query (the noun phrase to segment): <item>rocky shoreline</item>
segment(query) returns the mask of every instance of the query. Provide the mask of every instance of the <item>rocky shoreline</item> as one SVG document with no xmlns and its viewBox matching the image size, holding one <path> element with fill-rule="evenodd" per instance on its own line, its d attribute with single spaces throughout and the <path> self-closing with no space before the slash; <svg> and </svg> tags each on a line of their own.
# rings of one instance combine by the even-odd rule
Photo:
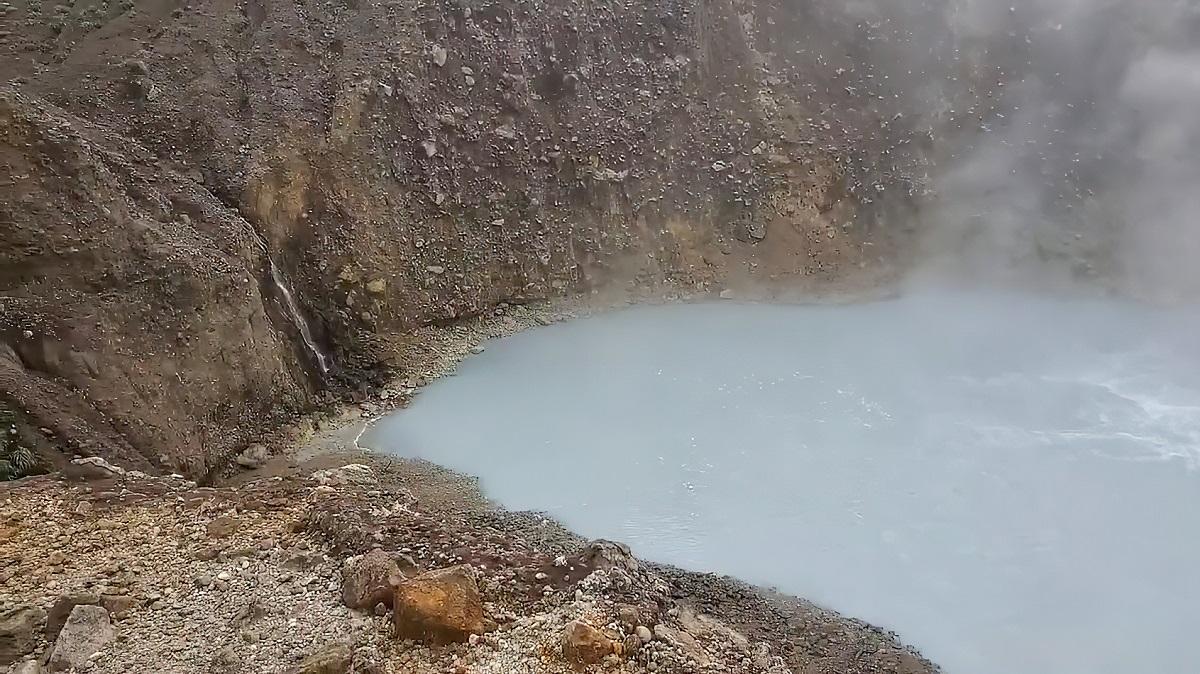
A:
<svg viewBox="0 0 1200 674">
<path fill-rule="evenodd" d="M 0 487 L 0 551 L 6 563 L 0 573 L 0 657 L 22 674 L 45 671 L 144 672 L 566 672 L 589 666 L 599 671 L 658 672 L 920 672 L 935 671 L 886 633 L 800 602 L 785 602 L 737 582 L 640 562 L 619 544 L 582 541 L 549 520 L 531 513 L 508 513 L 488 505 L 470 480 L 426 463 L 329 453 L 284 474 L 248 480 L 235 486 L 201 487 L 182 479 L 145 476 L 93 460 L 78 461 L 65 473 L 30 478 Z M 423 609 L 413 588 L 392 612 L 390 594 L 448 569 L 474 587 L 476 620 L 459 626 L 463 612 L 437 602 Z M 383 559 L 383 574 L 366 569 L 371 559 Z"/>
<path fill-rule="evenodd" d="M 887 672 L 921 674 L 938 670 L 886 632 L 805 602 L 737 581 L 636 560 L 622 544 L 583 540 L 543 514 L 507 511 L 486 500 L 474 479 L 422 461 L 397 460 L 358 446 L 357 439 L 370 421 L 408 403 L 424 384 L 448 373 L 489 339 L 626 305 L 624 298 L 607 304 L 503 306 L 491 315 L 420 331 L 397 340 L 398 370 L 413 373 L 354 406 L 304 419 L 263 444 L 249 447 L 217 486 L 202 486 L 178 477 L 154 477 L 112 466 L 99 459 L 78 459 L 65 471 L 0 486 L 0 665 L 22 674 L 78 669 L 93 672 L 437 672 L 476 673 L 599 671 L 848 674 Z M 449 574 L 470 596 L 421 608 L 423 596 L 446 596 L 438 574 Z"/>
</svg>

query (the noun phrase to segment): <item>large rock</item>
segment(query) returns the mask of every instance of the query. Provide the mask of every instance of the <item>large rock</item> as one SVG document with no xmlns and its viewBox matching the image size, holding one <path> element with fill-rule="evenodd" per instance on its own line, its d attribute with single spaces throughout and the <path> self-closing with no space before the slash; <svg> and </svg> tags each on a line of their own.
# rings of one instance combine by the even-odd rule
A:
<svg viewBox="0 0 1200 674">
<path fill-rule="evenodd" d="M 589 542 L 579 554 L 579 562 L 593 571 L 597 570 L 608 571 L 618 568 L 628 572 L 636 572 L 639 567 L 637 560 L 633 557 L 628 546 L 622 543 L 598 539 Z"/>
<path fill-rule="evenodd" d="M 391 607 L 393 600 L 393 586 L 402 581 L 399 566 L 390 554 L 380 549 L 376 549 L 360 557 L 349 561 L 342 571 L 342 599 L 346 606 L 356 609 L 370 609 L 381 602 Z"/>
<path fill-rule="evenodd" d="M 46 621 L 46 627 L 45 631 L 47 640 L 52 641 L 56 638 L 76 606 L 83 605 L 99 605 L 101 600 L 99 594 L 84 592 L 75 592 L 61 595 L 57 598 L 49 611 Z"/>
<path fill-rule="evenodd" d="M 255 469 L 260 467 L 267 462 L 269 455 L 268 450 L 264 445 L 255 443 L 248 446 L 236 457 L 236 462 L 241 466 L 248 469 Z"/>
<path fill-rule="evenodd" d="M 567 624 L 562 639 L 562 649 L 564 658 L 571 662 L 581 664 L 593 664 L 601 662 L 605 657 L 620 650 L 620 645 L 608 637 L 604 633 L 588 624 L 577 620 Z"/>
<path fill-rule="evenodd" d="M 426 573 L 398 583 L 394 591 L 393 618 L 397 637 L 435 643 L 466 641 L 470 635 L 483 633 L 487 628 L 477 584 L 469 566 L 461 565 Z"/>
<path fill-rule="evenodd" d="M 0 613 L 0 667 L 7 666 L 33 651 L 36 645 L 36 634 L 46 617 L 45 611 L 40 608 L 32 606 L 20 606 Z"/>
<path fill-rule="evenodd" d="M 47 665 L 48 672 L 58 672 L 83 667 L 93 655 L 101 650 L 115 639 L 115 633 L 109 619 L 108 611 L 102 607 L 89 605 L 77 605 L 72 611 L 66 623 L 62 628 L 52 649 Z"/>
</svg>

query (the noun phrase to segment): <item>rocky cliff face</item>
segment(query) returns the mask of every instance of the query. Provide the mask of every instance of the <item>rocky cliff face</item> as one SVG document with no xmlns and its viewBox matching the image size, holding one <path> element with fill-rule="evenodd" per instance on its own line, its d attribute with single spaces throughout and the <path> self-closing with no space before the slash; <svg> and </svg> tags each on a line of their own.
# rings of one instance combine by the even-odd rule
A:
<svg viewBox="0 0 1200 674">
<path fill-rule="evenodd" d="M 257 433 L 314 402 L 322 390 L 352 390 L 387 361 L 386 336 L 483 312 L 498 304 L 631 287 L 694 292 L 749 288 L 779 293 L 880 280 L 907 237 L 882 223 L 920 190 L 927 127 L 906 108 L 912 97 L 889 72 L 891 23 L 852 16 L 839 3 L 820 0 L 748 3 L 727 1 L 593 4 L 553 0 L 483 2 L 279 2 L 203 0 L 185 5 L 148 0 L 119 5 L 10 3 L 0 22 L 0 64 L 17 78 L 0 93 L 0 395 L 72 450 L 113 456 L 130 464 L 202 475 Z M 289 284 L 318 349 L 330 353 L 334 368 L 323 375 L 271 273 L 272 260 Z"/>
</svg>

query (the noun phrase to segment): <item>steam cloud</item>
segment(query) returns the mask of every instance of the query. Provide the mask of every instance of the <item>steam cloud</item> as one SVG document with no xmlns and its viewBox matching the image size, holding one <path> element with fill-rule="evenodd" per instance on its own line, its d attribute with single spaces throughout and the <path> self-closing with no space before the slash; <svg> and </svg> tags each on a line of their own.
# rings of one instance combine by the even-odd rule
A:
<svg viewBox="0 0 1200 674">
<path fill-rule="evenodd" d="M 985 283 L 1089 284 L 1158 300 L 1200 298 L 1200 3 L 1196 0 L 945 0 L 937 5 L 925 4 L 925 19 L 943 23 L 945 39 L 910 46 L 914 90 L 929 91 L 930 78 L 944 82 L 922 105 L 934 112 L 929 124 L 937 136 L 932 200 L 919 216 L 925 265 L 914 275 L 917 280 L 952 278 Z"/>
</svg>

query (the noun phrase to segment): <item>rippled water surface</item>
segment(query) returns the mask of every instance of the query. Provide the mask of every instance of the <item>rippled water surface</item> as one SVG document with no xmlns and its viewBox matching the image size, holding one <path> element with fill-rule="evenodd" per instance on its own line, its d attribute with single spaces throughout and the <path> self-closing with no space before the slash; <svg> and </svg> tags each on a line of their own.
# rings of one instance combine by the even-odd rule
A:
<svg viewBox="0 0 1200 674">
<path fill-rule="evenodd" d="M 411 408 L 377 423 L 363 442 L 400 455 L 420 457 L 481 477 L 486 493 L 509 508 L 546 511 L 584 535 L 627 541 L 640 556 L 769 584 L 892 629 L 954 674 L 1178 674 L 1200 671 L 1200 472 L 1200 321 L 1194 311 L 1165 312 L 1129 304 L 1007 296 L 927 295 L 877 303 L 830 307 L 713 304 L 639 308 L 543 328 L 492 343 L 451 377 L 432 383 Z"/>
</svg>

